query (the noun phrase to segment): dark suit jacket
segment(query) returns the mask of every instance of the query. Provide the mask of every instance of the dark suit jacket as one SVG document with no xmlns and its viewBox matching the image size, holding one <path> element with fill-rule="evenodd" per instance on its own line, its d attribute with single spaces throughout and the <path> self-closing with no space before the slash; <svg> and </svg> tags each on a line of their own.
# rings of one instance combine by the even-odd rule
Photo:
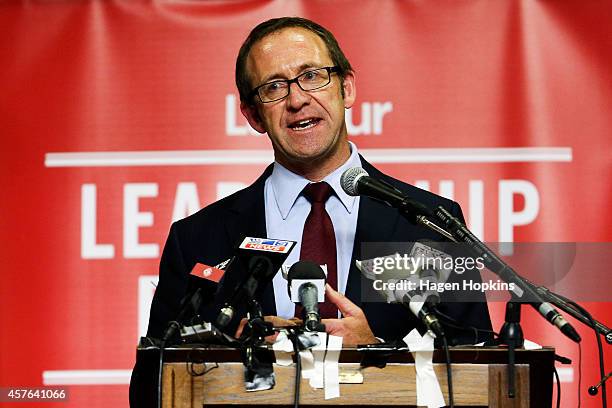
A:
<svg viewBox="0 0 612 408">
<path fill-rule="evenodd" d="M 188 276 L 195 263 L 215 265 L 231 257 L 237 243 L 245 236 L 266 237 L 264 198 L 264 185 L 272 170 L 270 165 L 251 186 L 206 207 L 194 214 L 173 224 L 163 252 L 160 264 L 159 282 L 153 299 L 147 337 L 161 338 L 169 321 L 176 319 L 182 298 L 193 289 L 189 286 L 202 285 Z M 424 227 L 413 225 L 396 210 L 379 201 L 361 196 L 352 259 L 345 295 L 362 308 L 375 335 L 386 340 L 402 339 L 415 326 L 423 331 L 422 323 L 410 312 L 400 305 L 381 302 L 362 302 L 361 276 L 353 261 L 362 259 L 362 243 L 373 242 L 409 242 L 425 239 L 439 242 L 441 237 Z M 151 387 L 156 381 L 157 365 L 137 361 L 132 377 L 130 388 L 130 406 L 155 406 L 155 389 Z M 361 157 L 363 167 L 372 177 L 384 180 L 403 191 L 412 198 L 432 208 L 442 205 L 454 215 L 462 218 L 461 209 L 457 203 L 399 181 L 380 172 Z M 464 325 L 490 330 L 491 325 L 485 298 L 481 296 L 480 302 L 440 304 L 440 310 Z M 200 313 L 204 320 L 214 322 L 220 302 L 227 298 L 240 278 L 228 272 L 224 277 L 216 299 L 210 299 L 211 304 L 201 308 Z M 476 337 L 473 330 L 456 330 L 447 326 L 446 332 L 450 344 L 469 343 L 490 339 L 486 333 Z M 273 286 L 269 283 L 258 300 L 265 315 L 276 315 Z M 232 334 L 242 315 L 235 317 L 233 325 L 226 331 Z M 477 273 L 472 279 L 481 281 Z"/>
<path fill-rule="evenodd" d="M 168 322 L 176 318 L 181 298 L 185 295 L 191 282 L 187 276 L 196 262 L 211 265 L 217 264 L 231 257 L 236 243 L 245 236 L 266 237 L 264 198 L 264 184 L 272 169 L 271 165 L 252 185 L 228 197 L 212 204 L 190 216 L 173 224 L 161 259 L 159 281 L 152 305 L 147 336 L 160 338 Z M 385 339 L 399 339 L 420 323 L 412 314 L 400 306 L 378 302 L 362 302 L 360 273 L 353 262 L 362 259 L 361 243 L 376 242 L 410 242 L 424 239 L 440 241 L 440 237 L 426 228 L 412 224 L 396 210 L 379 201 L 361 196 L 352 260 L 345 295 L 362 308 L 375 335 Z M 372 177 L 384 180 L 403 191 L 412 198 L 432 208 L 442 205 L 453 214 L 462 218 L 461 209 L 457 203 L 399 181 L 380 172 L 361 157 L 363 167 Z M 486 329 L 491 329 L 489 316 L 484 295 L 479 302 L 442 305 L 443 310 L 463 324 Z M 269 284 L 260 299 L 265 315 L 276 315 L 272 284 Z M 229 295 L 237 280 L 235 276 L 225 275 L 219 297 L 221 301 Z M 453 343 L 474 341 L 473 331 L 458 332 L 451 330 L 449 342 Z M 206 307 L 201 311 L 206 320 L 214 321 L 217 308 Z M 470 277 L 479 280 L 478 275 Z"/>
</svg>

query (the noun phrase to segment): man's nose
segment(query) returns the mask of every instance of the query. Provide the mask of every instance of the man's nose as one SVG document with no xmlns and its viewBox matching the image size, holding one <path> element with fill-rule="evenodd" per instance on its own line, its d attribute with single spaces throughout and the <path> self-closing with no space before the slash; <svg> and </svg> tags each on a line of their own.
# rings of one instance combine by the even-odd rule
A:
<svg viewBox="0 0 612 408">
<path fill-rule="evenodd" d="M 290 84 L 289 94 L 287 98 L 287 102 L 290 108 L 294 109 L 298 109 L 304 105 L 309 103 L 311 96 L 308 92 L 301 89 L 297 83 Z"/>
</svg>

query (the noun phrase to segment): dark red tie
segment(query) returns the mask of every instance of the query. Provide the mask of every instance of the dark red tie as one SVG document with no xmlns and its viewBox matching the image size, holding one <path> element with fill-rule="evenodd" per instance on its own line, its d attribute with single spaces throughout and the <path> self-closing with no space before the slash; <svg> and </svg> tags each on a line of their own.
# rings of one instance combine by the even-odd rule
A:
<svg viewBox="0 0 612 408">
<path fill-rule="evenodd" d="M 328 199 L 333 193 L 333 189 L 325 182 L 319 182 L 307 185 L 302 192 L 311 204 L 311 210 L 305 222 L 302 237 L 300 259 L 314 262 L 321 265 L 327 265 L 327 282 L 333 289 L 337 290 L 337 260 L 335 235 L 333 225 L 330 217 L 325 208 L 325 204 Z M 329 302 L 326 296 L 326 302 L 319 307 L 319 311 L 322 318 L 337 318 L 338 309 L 333 303 Z"/>
</svg>

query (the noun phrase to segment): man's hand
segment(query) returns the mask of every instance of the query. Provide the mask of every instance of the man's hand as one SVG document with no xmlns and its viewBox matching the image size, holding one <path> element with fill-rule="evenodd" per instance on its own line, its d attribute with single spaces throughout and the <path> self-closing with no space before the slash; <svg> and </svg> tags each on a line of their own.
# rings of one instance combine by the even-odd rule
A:
<svg viewBox="0 0 612 408">
<path fill-rule="evenodd" d="M 370 328 L 365 315 L 362 310 L 343 295 L 334 290 L 328 285 L 326 285 L 326 293 L 330 301 L 336 305 L 344 317 L 341 319 L 323 319 L 322 321 L 325 325 L 327 334 L 343 337 L 343 345 L 351 345 L 379 343 Z"/>
<path fill-rule="evenodd" d="M 301 320 L 295 317 L 289 320 L 276 316 L 264 316 L 264 320 L 267 322 L 271 322 L 273 327 L 280 327 L 295 326 L 301 324 Z M 240 322 L 234 337 L 237 339 L 240 337 L 249 319 L 243 318 Z M 267 343 L 274 343 L 278 334 L 278 333 L 273 334 L 275 335 L 267 336 L 265 339 Z"/>
</svg>

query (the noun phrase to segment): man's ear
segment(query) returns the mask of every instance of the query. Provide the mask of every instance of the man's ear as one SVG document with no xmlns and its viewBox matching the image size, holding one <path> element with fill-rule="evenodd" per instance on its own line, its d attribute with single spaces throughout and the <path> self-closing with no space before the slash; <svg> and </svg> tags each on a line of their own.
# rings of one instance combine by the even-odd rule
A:
<svg viewBox="0 0 612 408">
<path fill-rule="evenodd" d="M 247 120 L 250 126 L 258 132 L 264 134 L 262 133 L 266 133 L 264 126 L 256 106 L 254 105 L 247 104 L 244 102 L 240 102 L 240 109 L 243 115 Z"/>
<path fill-rule="evenodd" d="M 344 107 L 347 109 L 352 107 L 356 99 L 356 80 L 354 72 L 350 71 L 345 74 L 342 85 L 344 92 Z"/>
</svg>

